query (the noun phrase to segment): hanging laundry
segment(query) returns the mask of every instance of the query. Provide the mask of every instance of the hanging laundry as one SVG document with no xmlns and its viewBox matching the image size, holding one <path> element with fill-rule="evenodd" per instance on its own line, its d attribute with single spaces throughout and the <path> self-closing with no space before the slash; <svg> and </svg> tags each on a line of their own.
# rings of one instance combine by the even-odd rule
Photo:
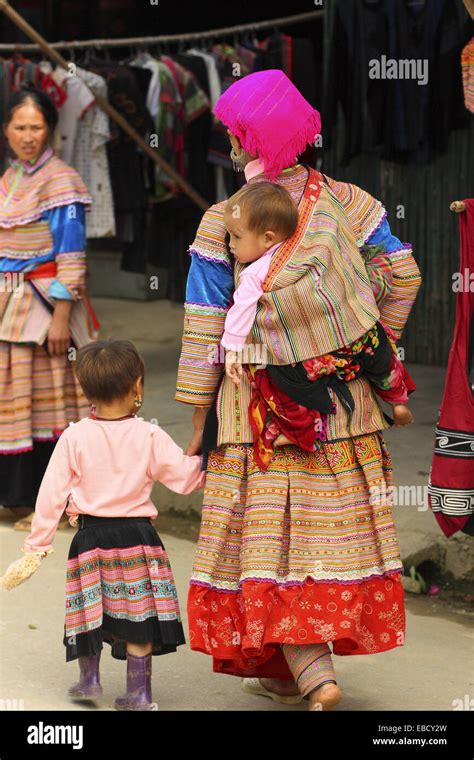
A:
<svg viewBox="0 0 474 760">
<path fill-rule="evenodd" d="M 108 149 L 116 214 L 146 208 L 147 196 L 143 169 L 137 146 L 130 136 L 119 127 L 116 122 L 110 121 L 111 138 Z M 143 136 L 153 130 L 153 123 L 147 109 L 145 100 L 134 73 L 130 68 L 113 61 L 106 61 L 92 57 L 85 67 L 104 78 L 107 84 L 109 101 L 126 120 Z"/>
<path fill-rule="evenodd" d="M 59 109 L 59 121 L 58 126 L 61 137 L 61 157 L 67 164 L 72 165 L 75 141 L 79 123 L 85 114 L 95 103 L 94 95 L 80 77 L 69 75 L 68 71 L 58 66 L 53 73 L 49 63 L 43 69 L 45 74 L 51 73 L 54 80 L 67 94 L 67 99 Z M 52 72 L 48 72 L 48 65 Z"/>
<path fill-rule="evenodd" d="M 453 130 L 466 126 L 466 115 L 462 105 L 462 83 L 459 58 L 465 40 L 464 17 L 459 4 L 450 0 L 335 0 L 328 7 L 326 20 L 329 33 L 329 42 L 326 57 L 323 106 L 323 122 L 325 126 L 325 148 L 331 146 L 340 103 L 344 119 L 344 141 L 341 163 L 346 166 L 353 157 L 363 152 L 376 153 L 382 158 L 400 163 L 427 163 L 438 153 L 446 150 L 449 136 Z"/>
<path fill-rule="evenodd" d="M 212 168 L 207 161 L 207 153 L 212 120 L 209 97 L 210 89 L 206 66 L 202 59 L 184 54 L 178 54 L 173 56 L 161 56 L 160 64 L 163 68 L 163 120 L 159 120 L 159 152 L 198 192 L 212 203 L 214 199 L 214 188 L 212 180 Z M 187 262 L 183 252 L 188 245 L 187 240 L 194 235 L 202 215 L 200 209 L 181 192 L 161 169 L 156 169 L 156 201 L 151 208 L 147 233 L 147 260 L 168 272 L 167 280 L 161 291 L 163 297 L 179 300 L 184 294 L 186 284 Z M 167 98 L 167 94 L 173 92 L 173 100 Z"/>
<path fill-rule="evenodd" d="M 235 47 L 223 44 L 219 44 L 212 47 L 212 53 L 215 59 L 221 83 L 222 92 L 226 91 L 237 79 L 253 73 L 256 57 L 254 50 L 250 50 L 251 55 L 249 56 L 243 46 L 239 45 Z M 215 119 L 212 130 L 208 158 L 211 163 L 227 170 L 224 176 L 224 188 L 219 188 L 220 199 L 229 197 L 240 188 L 241 182 L 233 170 L 233 166 L 230 157 L 230 146 L 226 127 Z M 259 41 L 254 41 L 256 46 Z"/>
<path fill-rule="evenodd" d="M 202 58 L 206 66 L 208 81 L 208 92 L 210 99 L 212 109 L 213 109 L 222 92 L 222 88 L 215 58 L 211 53 L 193 48 L 186 51 L 186 56 L 187 60 L 191 56 Z"/>
<path fill-rule="evenodd" d="M 362 152 L 373 152 L 383 144 L 385 124 L 385 80 L 373 79 L 368 76 L 370 62 L 381 58 L 388 53 L 388 27 L 383 0 L 348 0 L 344 2 L 337 1 L 328 5 L 326 21 L 329 29 L 330 39 L 326 59 L 323 104 L 324 148 L 331 147 L 338 116 L 338 107 L 341 106 L 344 120 L 344 140 L 341 159 L 342 165 L 346 165 L 355 156 Z"/>
<path fill-rule="evenodd" d="M 43 62 L 42 64 L 39 64 L 37 74 L 35 85 L 49 96 L 57 109 L 61 109 L 65 104 L 68 98 L 67 90 L 53 78 L 51 65 L 47 62 Z M 28 64 L 25 64 L 25 73 L 27 73 Z M 25 79 L 27 80 L 27 75 Z"/>
<path fill-rule="evenodd" d="M 187 51 L 188 56 L 201 57 L 205 64 L 207 69 L 209 92 L 212 110 L 222 93 L 222 87 L 215 57 L 211 54 L 202 50 L 193 48 Z M 213 197 L 217 203 L 227 198 L 224 175 L 224 169 L 219 166 L 214 166 L 214 179 L 215 181 Z M 218 121 L 211 112 L 212 126 Z"/>
<path fill-rule="evenodd" d="M 181 69 L 181 74 L 184 78 L 185 92 L 184 96 L 185 110 L 185 178 L 199 193 L 211 203 L 214 199 L 215 191 L 211 166 L 207 160 L 211 130 L 213 122 L 211 110 L 209 82 L 207 74 L 207 68 L 203 60 L 184 54 L 178 54 L 173 58 Z"/>
<path fill-rule="evenodd" d="M 386 90 L 386 139 L 382 156 L 388 160 L 421 164 L 429 162 L 437 153 L 446 151 L 451 132 L 468 124 L 463 104 L 461 72 L 459 66 L 459 59 L 465 39 L 463 25 L 464 13 L 459 4 L 450 0 L 384 0 L 385 12 L 389 27 L 389 58 L 396 60 L 398 66 L 405 61 L 411 62 L 410 77 L 399 68 L 397 78 L 385 80 Z"/>
<path fill-rule="evenodd" d="M 88 239 L 114 236 L 116 231 L 112 191 L 107 151 L 106 147 L 111 135 L 108 115 L 98 105 L 93 104 L 80 119 L 77 129 L 71 165 L 77 170 L 88 188 L 92 198 L 92 207 L 86 218 L 86 235 Z M 107 99 L 108 88 L 104 78 L 92 72 L 77 67 L 77 76 L 81 78 L 94 95 L 99 95 Z"/>
<path fill-rule="evenodd" d="M 160 63 L 147 52 L 143 52 L 129 62 L 132 67 L 141 67 L 150 71 L 152 75 L 149 85 L 146 100 L 146 104 L 151 116 L 155 121 L 158 116 L 160 109 L 160 95 L 161 91 L 160 70 Z"/>
<path fill-rule="evenodd" d="M 181 94 L 176 81 L 169 67 L 160 59 L 159 63 L 160 81 L 160 108 L 156 123 L 155 131 L 158 136 L 158 152 L 167 163 L 178 173 L 184 172 L 184 129 L 183 118 L 184 110 Z M 155 166 L 155 188 L 154 195 L 157 200 L 163 200 L 173 197 L 177 194 L 176 182 L 159 166 Z"/>
<path fill-rule="evenodd" d="M 148 160 L 144 157 L 131 137 L 114 122 L 110 121 L 111 139 L 107 146 L 116 222 L 116 234 L 122 249 L 122 270 L 141 273 L 146 272 L 145 246 L 146 224 L 149 191 L 146 180 L 146 169 Z M 139 82 L 135 71 L 131 67 L 122 65 L 114 61 L 105 61 L 93 56 L 84 66 L 103 77 L 107 83 L 109 101 L 143 137 L 153 131 L 153 121 L 146 107 L 146 90 L 152 75 L 150 71 L 142 70 L 141 74 L 147 79 L 145 88 L 143 82 Z"/>
</svg>

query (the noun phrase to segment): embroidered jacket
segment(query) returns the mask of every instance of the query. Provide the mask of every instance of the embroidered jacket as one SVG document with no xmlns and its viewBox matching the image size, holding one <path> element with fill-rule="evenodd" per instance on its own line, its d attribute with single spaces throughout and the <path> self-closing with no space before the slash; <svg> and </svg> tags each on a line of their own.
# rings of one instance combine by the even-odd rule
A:
<svg viewBox="0 0 474 760">
<path fill-rule="evenodd" d="M 234 285 L 234 273 L 230 255 L 226 246 L 226 231 L 223 220 L 225 201 L 213 206 L 205 213 L 195 239 L 189 250 L 192 260 L 187 285 L 183 339 L 177 379 L 176 400 L 196 405 L 210 406 L 219 385 L 217 412 L 219 422 L 218 445 L 225 443 L 252 443 L 252 436 L 247 411 L 252 389 L 244 376 L 238 389 L 223 374 L 224 352 L 220 345 L 226 314 L 230 307 Z M 390 254 L 392 265 L 392 278 L 391 289 L 381 306 L 380 317 L 400 338 L 421 283 L 421 277 L 409 244 L 402 244 L 391 232 L 384 206 L 367 193 L 353 184 L 337 182 L 326 176 L 325 197 L 313 207 L 321 222 L 325 218 L 317 212 L 319 203 L 337 210 L 340 225 L 345 229 L 349 220 L 357 246 L 382 244 Z M 351 382 L 350 389 L 355 401 L 355 410 L 350 418 L 336 398 L 337 413 L 328 417 L 328 441 L 385 429 L 388 425 L 367 380 L 361 378 Z M 308 180 L 308 170 L 299 164 L 278 176 L 277 182 L 286 188 L 298 205 L 301 200 Z M 249 182 L 265 181 L 265 177 L 260 175 Z"/>
<path fill-rule="evenodd" d="M 364 260 L 360 254 L 352 228 L 339 203 L 326 188 L 322 176 L 311 168 L 299 208 L 299 223 L 294 235 L 282 244 L 272 257 L 270 267 L 264 282 L 252 331 L 247 340 L 247 345 L 266 346 L 265 363 L 280 365 L 303 361 L 347 346 L 356 340 L 375 324 L 380 317 Z M 235 287 L 245 265 L 235 261 Z"/>
<path fill-rule="evenodd" d="M 57 299 L 74 300 L 70 321 L 71 334 L 77 347 L 88 342 L 96 335 L 88 323 L 87 312 L 83 302 L 76 300 L 75 289 L 85 284 L 86 263 L 85 250 L 85 211 L 92 201 L 88 191 L 77 172 L 55 156 L 51 149 L 47 149 L 34 165 L 17 159 L 4 174 L 0 182 L 0 340 L 15 342 L 33 342 L 42 344 L 47 335 L 51 321 L 51 314 Z M 48 263 L 55 272 L 35 277 L 34 272 Z"/>
</svg>

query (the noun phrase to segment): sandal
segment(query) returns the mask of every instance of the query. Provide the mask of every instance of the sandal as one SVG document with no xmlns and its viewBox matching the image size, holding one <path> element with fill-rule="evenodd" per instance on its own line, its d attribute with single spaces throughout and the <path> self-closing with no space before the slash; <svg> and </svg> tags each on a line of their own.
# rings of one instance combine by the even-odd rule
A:
<svg viewBox="0 0 474 760">
<path fill-rule="evenodd" d="M 283 704 L 299 704 L 303 698 L 301 694 L 297 695 L 288 695 L 286 696 L 277 694 L 266 689 L 260 682 L 259 678 L 244 678 L 241 684 L 241 688 L 247 693 L 255 695 L 260 695 L 269 697 L 274 701 Z"/>
<path fill-rule="evenodd" d="M 31 512 L 30 514 L 25 516 L 18 520 L 14 522 L 13 528 L 18 531 L 29 532 L 31 531 L 31 523 L 35 512 Z"/>
</svg>

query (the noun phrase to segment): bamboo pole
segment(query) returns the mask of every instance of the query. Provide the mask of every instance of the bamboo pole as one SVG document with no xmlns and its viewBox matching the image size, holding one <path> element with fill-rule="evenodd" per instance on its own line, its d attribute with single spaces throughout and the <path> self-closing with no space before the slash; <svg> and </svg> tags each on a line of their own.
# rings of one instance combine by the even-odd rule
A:
<svg viewBox="0 0 474 760">
<path fill-rule="evenodd" d="M 464 0 L 464 3 L 465 7 L 469 14 L 472 20 L 473 19 L 474 21 L 474 0 Z"/>
<path fill-rule="evenodd" d="M 94 93 L 95 100 L 98 106 L 126 132 L 152 160 L 156 164 L 162 168 L 194 203 L 204 211 L 208 209 L 210 204 L 156 152 L 152 148 L 118 111 L 103 97 Z M 53 49 L 45 39 L 19 14 L 11 7 L 7 0 L 0 0 L 0 10 L 30 38 L 34 40 L 45 54 L 65 70 L 69 72 L 69 64 L 57 51 Z"/>
</svg>

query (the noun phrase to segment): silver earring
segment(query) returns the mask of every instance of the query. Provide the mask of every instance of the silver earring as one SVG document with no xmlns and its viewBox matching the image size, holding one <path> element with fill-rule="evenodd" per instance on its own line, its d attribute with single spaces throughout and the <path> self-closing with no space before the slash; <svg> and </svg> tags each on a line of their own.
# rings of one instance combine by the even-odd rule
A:
<svg viewBox="0 0 474 760">
<path fill-rule="evenodd" d="M 230 155 L 233 163 L 234 171 L 239 172 L 243 172 L 245 167 L 244 158 L 246 153 L 243 151 L 238 155 L 233 147 Z"/>
</svg>

